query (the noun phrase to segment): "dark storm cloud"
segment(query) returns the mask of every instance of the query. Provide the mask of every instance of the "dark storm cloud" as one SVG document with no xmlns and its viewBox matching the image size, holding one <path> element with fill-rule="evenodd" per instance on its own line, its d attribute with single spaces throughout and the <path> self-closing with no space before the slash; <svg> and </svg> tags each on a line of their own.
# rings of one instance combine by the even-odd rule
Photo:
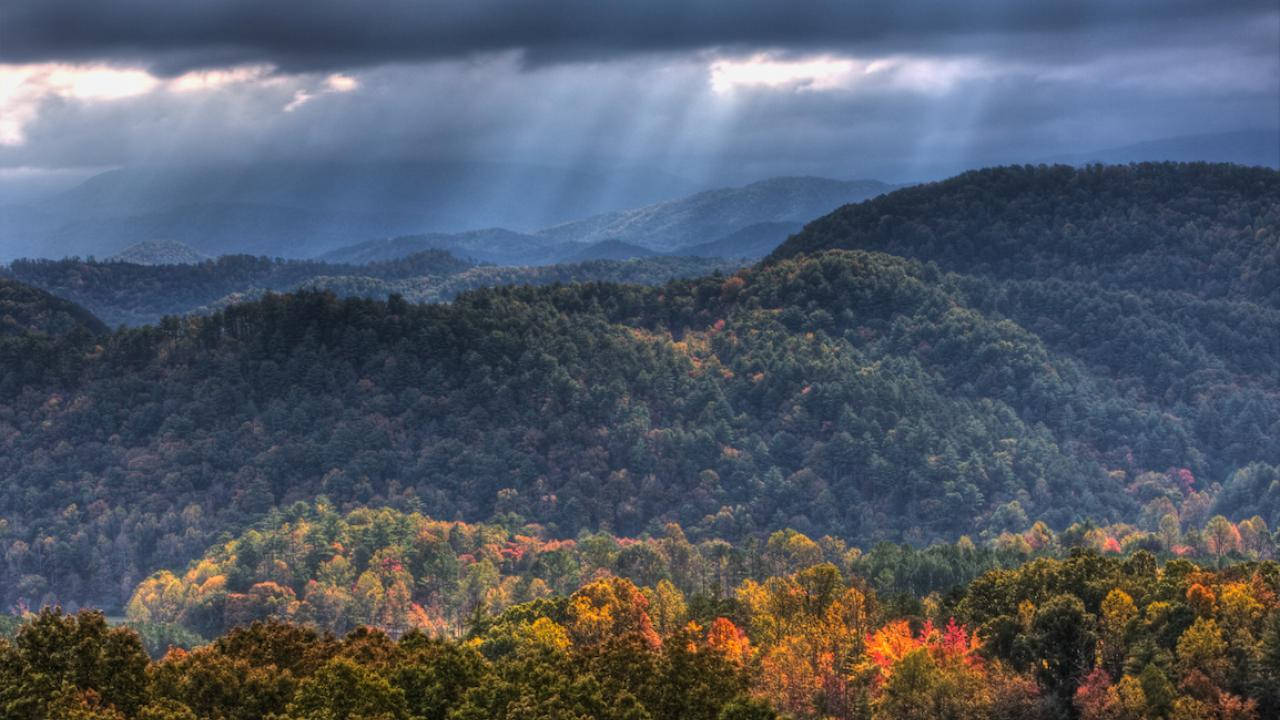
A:
<svg viewBox="0 0 1280 720">
<path fill-rule="evenodd" d="M 0 7 L 0 61 L 111 60 L 146 63 L 157 73 L 178 73 L 191 68 L 269 61 L 287 72 L 346 68 L 457 57 L 483 52 L 520 49 L 529 63 L 713 47 L 778 47 L 804 51 L 857 47 L 908 52 L 943 46 L 958 51 L 968 44 L 992 48 L 991 37 L 1072 35 L 1086 33 L 1127 44 L 1159 44 L 1165 31 L 1196 24 L 1222 25 L 1274 17 L 1275 0 L 971 0 L 892 0 L 885 2 L 854 2 L 850 0 L 643 0 L 625 3 L 599 0 L 478 0 L 447 2 L 396 0 L 10 0 Z M 1017 52 L 1052 51 L 1054 42 L 1015 43 Z"/>
<path fill-rule="evenodd" d="M 786 173 L 915 181 L 978 165 L 1021 161 L 1160 138 L 1280 126 L 1280 10 L 1273 1 L 1089 0 L 1070 2 L 923 0 L 879 2 L 649 0 L 645 2 L 496 0 L 466 2 L 289 0 L 0 0 L 0 181 L 23 182 L 34 170 L 62 173 L 88 166 L 276 161 L 486 161 L 603 169 L 647 167 L 707 185 L 738 183 Z M 822 77 L 822 68 L 771 84 L 765 64 L 833 63 L 835 77 Z M 244 78 L 184 90 L 182 72 L 208 67 Z M 144 77 L 133 91 L 80 74 L 130 72 Z M 720 73 L 725 63 L 743 65 L 740 76 Z"/>
</svg>

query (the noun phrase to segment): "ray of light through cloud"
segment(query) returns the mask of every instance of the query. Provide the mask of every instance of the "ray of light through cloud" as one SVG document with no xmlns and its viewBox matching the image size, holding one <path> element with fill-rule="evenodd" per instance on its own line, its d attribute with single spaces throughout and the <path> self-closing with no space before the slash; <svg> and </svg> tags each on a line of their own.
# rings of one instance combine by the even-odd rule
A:
<svg viewBox="0 0 1280 720">
<path fill-rule="evenodd" d="M 566 167 L 645 167 L 706 185 L 742 182 L 775 174 L 876 175 L 889 180 L 922 179 L 980 164 L 1015 162 L 1172 136 L 1280 126 L 1280 12 L 1262 3 L 1245 2 L 1225 12 L 1194 0 L 1127 8 L 1093 2 L 1051 9 L 991 0 L 966 13 L 924 0 L 889 5 L 819 5 L 789 15 L 766 3 L 746 3 L 728 23 L 710 23 L 712 8 L 685 6 L 662 31 L 628 5 L 584 11 L 574 28 L 599 25 L 598 44 L 558 26 L 526 36 L 524 26 L 560 22 L 512 7 L 525 25 L 509 24 L 473 12 L 426 17 L 407 7 L 383 29 L 387 42 L 368 43 L 341 28 L 373 21 L 333 6 L 294 28 L 310 35 L 296 41 L 267 31 L 275 16 L 243 12 L 264 31 L 230 39 L 206 38 L 200 9 L 156 6 L 172 26 L 193 39 L 152 47 L 129 26 L 91 27 L 83 48 L 58 50 L 56 38 L 5 35 L 0 64 L 0 168 L 53 168 L 175 162 L 282 160 L 306 161 L 461 160 Z M 628 179 L 620 172 L 599 182 L 597 193 L 625 196 Z M 396 34 L 414 28 L 420 38 L 440 36 L 429 49 Z M 831 15 L 829 23 L 814 22 L 817 11 Z"/>
</svg>

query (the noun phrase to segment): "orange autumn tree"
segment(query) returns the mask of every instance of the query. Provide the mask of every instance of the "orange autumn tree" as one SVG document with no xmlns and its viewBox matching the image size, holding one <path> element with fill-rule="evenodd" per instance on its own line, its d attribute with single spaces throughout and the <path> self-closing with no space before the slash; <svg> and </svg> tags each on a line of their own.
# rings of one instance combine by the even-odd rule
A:
<svg viewBox="0 0 1280 720">
<path fill-rule="evenodd" d="M 874 684 L 881 685 L 891 677 L 895 665 L 912 652 L 923 649 L 941 664 L 961 664 L 975 668 L 981 666 L 981 659 L 978 653 L 981 643 L 976 634 L 970 632 L 951 618 L 945 628 L 939 629 L 930 621 L 925 622 L 918 633 L 912 633 L 907 619 L 890 622 L 867 637 L 865 656 L 867 666 L 872 672 Z"/>
<path fill-rule="evenodd" d="M 978 638 L 952 619 L 941 630 L 927 620 L 919 632 L 912 634 L 908 621 L 900 620 L 889 623 L 868 637 L 863 669 L 870 675 L 872 717 L 876 719 L 933 718 L 950 718 L 978 720 L 989 716 L 994 700 L 978 651 L 980 646 Z"/>
<path fill-rule="evenodd" d="M 738 667 L 746 666 L 752 658 L 753 650 L 748 636 L 729 619 L 718 616 L 707 630 L 706 642 L 707 646 L 714 651 L 719 653 L 728 661 Z"/>
</svg>

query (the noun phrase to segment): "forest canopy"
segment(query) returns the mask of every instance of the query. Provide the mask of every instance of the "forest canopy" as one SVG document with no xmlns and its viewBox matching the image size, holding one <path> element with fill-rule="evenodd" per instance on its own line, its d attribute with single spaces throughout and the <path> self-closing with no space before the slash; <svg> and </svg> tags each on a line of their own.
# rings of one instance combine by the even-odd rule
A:
<svg viewBox="0 0 1280 720">
<path fill-rule="evenodd" d="M 552 538 L 577 538 L 582 531 L 655 537 L 677 522 L 695 543 L 717 537 L 738 544 L 785 527 L 870 548 L 883 539 L 920 545 L 969 535 L 983 543 L 1042 524 L 1061 533 L 1077 522 L 1126 523 L 1151 536 L 1200 533 L 1213 515 L 1275 527 L 1280 516 L 1280 322 L 1262 282 L 1275 241 L 1276 172 L 1224 166 L 1152 165 L 1123 168 L 1000 168 L 900 191 L 811 224 L 789 247 L 809 251 L 739 271 L 647 287 L 598 283 L 472 289 L 447 305 L 415 305 L 396 295 L 377 301 L 306 290 L 113 333 L 17 334 L 22 361 L 0 365 L 1 601 L 37 606 L 54 601 L 119 608 L 154 570 L 184 568 L 227 532 L 238 533 L 278 509 L 325 494 L 338 510 L 383 505 L 453 522 L 537 523 Z M 957 254 L 911 259 L 865 250 L 826 249 L 860 241 L 863 214 L 891 207 L 952 239 L 986 226 L 1010 228 L 1028 262 L 962 266 Z M 1129 244 L 1126 252 L 1078 252 L 1089 267 L 1067 264 L 1054 276 L 1060 243 L 1076 240 L 1065 224 L 1088 229 L 1087 243 Z M 1221 282 L 1158 284 L 1192 261 L 1208 264 Z M 1229 247 L 1236 280 L 1226 276 L 1227 255 L 1201 247 Z"/>
<path fill-rule="evenodd" d="M 986 719 L 1224 718 L 1260 720 L 1280 713 L 1280 565 L 1250 562 L 1209 570 L 1181 558 L 1161 564 L 1143 550 L 1122 559 L 1078 550 L 1064 559 L 1040 558 L 1016 568 L 990 571 L 951 593 L 889 603 L 861 579 L 827 562 L 813 562 L 758 580 L 746 579 L 717 601 L 687 596 L 665 580 L 646 587 L 613 575 L 599 576 L 570 591 L 495 611 L 476 612 L 462 637 L 437 637 L 418 629 L 383 630 L 361 627 L 339 636 L 275 616 L 239 626 L 198 647 L 160 649 L 153 660 L 137 630 L 109 626 L 100 612 L 45 610 L 27 617 L 10 640 L 0 639 L 0 712 L 11 718 L 179 719 L 298 718 L 394 718 L 400 720 L 506 718 L 652 718 L 724 720 Z"/>
</svg>

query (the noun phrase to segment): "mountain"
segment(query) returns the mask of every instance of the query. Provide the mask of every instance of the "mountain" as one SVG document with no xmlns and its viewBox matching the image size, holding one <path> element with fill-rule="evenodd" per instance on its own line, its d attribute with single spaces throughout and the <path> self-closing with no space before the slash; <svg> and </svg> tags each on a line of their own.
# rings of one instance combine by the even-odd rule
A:
<svg viewBox="0 0 1280 720">
<path fill-rule="evenodd" d="M 240 302 L 257 299 L 270 292 L 284 292 L 302 289 L 329 291 L 340 297 L 386 298 L 396 294 L 412 302 L 443 302 L 467 290 L 509 284 L 537 285 L 574 282 L 613 282 L 655 285 L 674 279 L 737 270 L 742 263 L 715 258 L 654 257 L 621 261 L 598 261 L 536 266 L 477 266 L 437 249 L 359 265 L 243 256 L 223 256 L 217 259 L 177 265 L 147 265 L 116 260 L 18 260 L 7 271 L 17 279 L 84 305 L 113 326 L 135 326 L 159 322 L 165 315 L 207 314 Z"/>
<path fill-rule="evenodd" d="M 616 240 L 663 252 L 671 252 L 726 236 L 749 226 L 767 222 L 803 223 L 823 215 L 842 205 L 876 196 L 893 188 L 873 180 L 841 181 L 807 177 L 775 178 L 742 187 L 706 191 L 684 198 L 630 210 L 605 214 L 552 227 L 537 233 L 541 237 L 559 242 L 595 243 L 607 240 Z"/>
<path fill-rule="evenodd" d="M 634 258 L 652 257 L 658 253 L 646 248 L 616 240 L 605 240 L 580 249 L 564 259 L 565 262 L 582 262 L 594 260 L 624 260 Z"/>
<path fill-rule="evenodd" d="M 149 265 L 114 260 L 102 262 L 75 258 L 62 260 L 15 260 L 7 270 L 14 278 L 85 306 L 113 326 L 132 326 L 158 322 L 162 317 L 193 312 L 231 296 L 252 297 L 271 291 L 287 291 L 322 277 L 360 275 L 372 281 L 414 278 L 427 283 L 472 268 L 472 264 L 455 258 L 442 250 L 430 250 L 389 262 L 357 266 L 322 263 L 314 261 L 273 259 L 243 255 L 229 255 L 201 262 L 172 265 Z"/>
<path fill-rule="evenodd" d="M 209 257 L 198 252 L 186 245 L 173 241 L 156 240 L 139 243 L 129 247 L 108 259 L 110 261 L 143 265 L 172 265 L 195 264 L 209 259 Z"/>
<path fill-rule="evenodd" d="M 881 193 L 892 187 L 875 181 L 839 181 L 816 178 L 775 178 L 739 188 L 723 188 L 641 208 L 594 216 L 531 233 L 519 233 L 499 228 L 459 233 L 430 233 L 374 240 L 340 248 L 318 256 L 328 262 L 358 263 L 396 258 L 427 248 L 444 249 L 460 257 L 502 265 L 535 265 L 603 259 L 625 259 L 662 253 L 708 257 L 756 258 L 766 255 L 802 224 L 839 206 Z"/>
<path fill-rule="evenodd" d="M 995 317 L 1004 317 L 1035 334 L 1049 351 L 1075 361 L 1109 385 L 1114 396 L 1131 406 L 1159 411 L 1174 424 L 1158 445 L 1184 448 L 1166 457 L 1171 466 L 1191 467 L 1203 483 L 1229 482 L 1238 469 L 1259 461 L 1274 466 L 1280 459 L 1280 363 L 1280 214 L 1280 173 L 1268 169 L 1223 165 L 1166 163 L 1123 166 L 997 168 L 967 173 L 947 181 L 906 189 L 840 211 L 813 223 L 781 246 L 765 263 L 780 263 L 836 248 L 893 253 L 955 272 L 953 285 L 971 306 Z M 1114 432 L 1138 453 L 1140 431 L 1125 427 Z"/>
<path fill-rule="evenodd" d="M 426 231 L 453 232 L 490 224 L 519 228 L 537 228 L 593 214 L 665 199 L 693 189 L 688 183 L 661 173 L 634 168 L 591 170 L 490 163 L 264 163 L 248 165 L 130 167 L 105 172 L 52 197 L 5 210 L 0 219 L 0 257 L 86 255 L 107 256 L 137 242 L 171 238 L 210 255 L 248 253 L 292 257 L 314 256 L 362 237 L 382 237 Z"/>
<path fill-rule="evenodd" d="M 534 266 L 474 266 L 462 271 L 442 276 L 379 277 L 367 275 L 318 275 L 295 284 L 290 290 L 320 291 L 330 293 L 340 298 L 367 298 L 385 300 L 394 295 L 413 303 L 448 302 L 460 294 L 472 290 L 512 285 L 538 286 L 571 283 L 602 282 L 647 285 L 661 285 L 672 280 L 735 271 L 741 267 L 741 262 L 716 258 L 656 257 L 619 260 L 601 260 Z M 241 303 L 259 299 L 269 291 L 257 288 L 248 288 L 230 294 L 206 305 L 191 309 L 194 313 L 207 314 Z"/>
<path fill-rule="evenodd" d="M 44 220 L 34 227 L 20 223 L 11 224 L 6 243 L 0 247 L 0 256 L 55 258 L 74 256 L 112 256 L 140 242 L 176 240 L 204 255 L 247 254 L 300 257 L 347 242 L 353 237 L 401 232 L 420 226 L 412 219 L 381 215 L 303 209 L 248 203 L 202 202 L 131 215 L 97 215 L 91 210 L 81 210 L 70 204 L 64 209 L 51 210 L 39 217 L 58 217 L 58 221 L 52 224 Z"/>
<path fill-rule="evenodd" d="M 784 241 L 803 227 L 803 222 L 765 222 L 747 226 L 715 240 L 682 248 L 679 253 L 693 256 L 759 259 L 769 254 Z"/>
<path fill-rule="evenodd" d="M 893 193 L 809 224 L 764 263 L 733 274 L 678 280 L 656 287 L 589 282 L 470 290 L 444 306 L 345 298 L 318 292 L 271 295 L 215 313 L 81 340 L 63 352 L 63 368 L 0 366 L 3 399 L 0 508 L 8 551 L 0 572 L 3 603 L 96 602 L 117 608 L 139 580 L 159 568 L 180 568 L 229 533 L 322 494 L 336 507 L 383 506 L 469 522 L 535 523 L 553 538 L 599 530 L 630 537 L 679 523 L 691 537 L 746 542 L 782 527 L 861 544 L 1002 537 L 1040 522 L 1061 530 L 1076 522 L 1127 523 L 1152 536 L 1168 527 L 1199 532 L 1213 511 L 1280 518 L 1280 496 L 1240 501 L 1269 483 L 1280 458 L 1280 315 L 1265 281 L 1274 248 L 1280 173 L 1228 166 L 1153 165 L 1116 168 L 998 168 Z M 918 259 L 844 247 L 880 243 Z"/>
<path fill-rule="evenodd" d="M 85 358 L 108 333 L 107 327 L 84 308 L 41 290 L 0 275 L 0 398 L 9 397 L 27 387 L 48 383 L 55 385 L 70 382 L 82 372 Z M 49 402 L 57 405 L 61 398 L 50 397 Z M 0 524 L 0 535 L 5 527 Z"/>
<path fill-rule="evenodd" d="M 1227 162 L 1249 166 L 1262 166 L 1280 169 L 1280 127 L 1267 130 L 1246 130 L 1224 133 L 1193 135 L 1161 139 L 1085 153 L 1048 157 L 1045 162 L 1078 165 L 1098 163 L 1124 163 L 1170 161 L 1187 162 Z"/>
<path fill-rule="evenodd" d="M 318 256 L 320 261 L 353 264 L 393 260 L 429 249 L 442 250 L 473 261 L 505 265 L 534 265 L 551 263 L 572 251 L 564 246 L 534 235 L 519 233 L 501 228 L 491 228 L 459 233 L 436 233 L 409 235 L 368 241 L 336 249 Z"/>
<path fill-rule="evenodd" d="M 839 253 L 654 288 L 590 284 L 472 291 L 443 306 L 347 299 L 313 293 L 268 297 L 218 313 L 115 334 L 98 353 L 83 352 L 83 371 L 72 381 L 25 382 L 37 392 L 12 393 L 14 442 L 0 460 L 0 512 L 13 539 L 107 533 L 126 538 L 81 571 L 27 554 L 1 569 L 9 601 L 44 597 L 24 576 L 42 576 L 65 597 L 119 603 L 118 591 L 158 567 L 178 567 L 208 546 L 216 534 L 287 504 L 323 493 L 336 503 L 429 504 L 439 517 L 488 518 L 501 506 L 565 535 L 602 526 L 627 535 L 669 521 L 732 538 L 782 525 L 819 533 L 840 530 L 851 538 L 929 538 L 982 530 L 997 508 L 1018 500 L 1021 511 L 1058 526 L 1079 516 L 1116 517 L 1133 503 L 1107 476 L 1085 439 L 1106 434 L 1099 418 L 1114 415 L 1163 435 L 1167 421 L 1122 404 L 1100 414 L 1092 379 L 1046 353 L 1036 337 L 970 309 L 925 267 L 888 256 Z M 171 527 L 152 543 L 140 528 L 156 521 Z M 56 453 L 53 447 L 73 439 L 82 452 Z M 78 400 L 45 407 L 54 391 Z M 1140 460 L 1170 466 L 1167 454 Z M 1066 412 L 1076 424 L 1051 420 Z"/>
<path fill-rule="evenodd" d="M 945 181 L 909 188 L 840 210 L 812 223 L 770 255 L 775 260 L 832 248 L 871 250 L 938 263 L 946 270 L 1007 279 L 1056 279 L 1132 290 L 1184 292 L 1205 299 L 1252 301 L 1280 309 L 1280 201 L 1280 174 L 1272 170 L 1219 164 L 1165 164 L 1084 167 L 1017 166 L 973 171 Z"/>
<path fill-rule="evenodd" d="M 72 302 L 57 297 L 43 290 L 0 276 L 0 336 L 12 336 L 26 334 L 37 334 L 47 336 L 65 335 L 78 329 L 94 335 L 105 334 L 108 328 L 90 312 Z"/>
</svg>

